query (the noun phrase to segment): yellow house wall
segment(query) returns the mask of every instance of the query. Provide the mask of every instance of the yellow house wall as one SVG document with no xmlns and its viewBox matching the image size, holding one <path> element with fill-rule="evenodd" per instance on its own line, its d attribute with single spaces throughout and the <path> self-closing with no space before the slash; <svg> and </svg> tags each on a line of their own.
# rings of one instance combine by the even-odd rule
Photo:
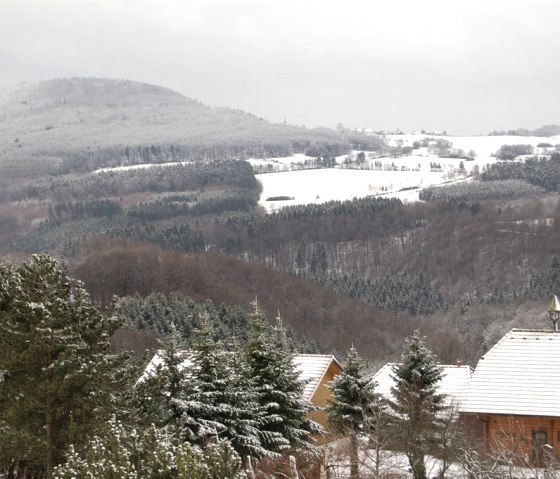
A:
<svg viewBox="0 0 560 479">
<path fill-rule="evenodd" d="M 314 406 L 321 409 L 311 414 L 310 418 L 321 425 L 326 431 L 327 425 L 326 413 L 322 410 L 327 405 L 327 401 L 332 399 L 332 395 L 328 387 L 329 383 L 338 375 L 342 372 L 341 368 L 336 363 L 332 362 L 312 397 L 311 402 Z"/>
</svg>

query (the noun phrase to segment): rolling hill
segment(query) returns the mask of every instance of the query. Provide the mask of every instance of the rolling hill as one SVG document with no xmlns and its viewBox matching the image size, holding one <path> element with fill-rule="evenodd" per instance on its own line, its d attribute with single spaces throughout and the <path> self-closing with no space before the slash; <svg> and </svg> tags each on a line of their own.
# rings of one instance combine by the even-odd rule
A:
<svg viewBox="0 0 560 479">
<path fill-rule="evenodd" d="M 141 160 L 153 160 L 140 149 L 157 146 L 147 153 L 161 161 L 172 157 L 193 158 L 236 156 L 241 157 L 248 154 L 274 155 L 303 151 L 311 145 L 327 145 L 339 151 L 350 147 L 352 139 L 337 131 L 326 129 L 307 130 L 303 127 L 272 123 L 248 113 L 233 109 L 210 107 L 166 88 L 131 81 L 93 78 L 74 78 L 22 84 L 0 90 L 0 165 L 37 158 L 57 158 L 73 155 L 96 157 L 98 162 L 116 158 L 130 161 L 133 155 L 145 156 Z"/>
</svg>

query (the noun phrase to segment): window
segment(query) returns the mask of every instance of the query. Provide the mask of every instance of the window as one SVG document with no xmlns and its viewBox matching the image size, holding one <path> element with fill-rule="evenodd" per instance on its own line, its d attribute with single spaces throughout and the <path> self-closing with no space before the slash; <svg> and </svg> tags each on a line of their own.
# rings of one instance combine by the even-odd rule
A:
<svg viewBox="0 0 560 479">
<path fill-rule="evenodd" d="M 548 441 L 548 436 L 546 431 L 542 429 L 533 430 L 532 435 L 533 444 L 532 442 L 533 461 L 538 464 L 542 463 L 544 458 L 544 447 Z"/>
</svg>

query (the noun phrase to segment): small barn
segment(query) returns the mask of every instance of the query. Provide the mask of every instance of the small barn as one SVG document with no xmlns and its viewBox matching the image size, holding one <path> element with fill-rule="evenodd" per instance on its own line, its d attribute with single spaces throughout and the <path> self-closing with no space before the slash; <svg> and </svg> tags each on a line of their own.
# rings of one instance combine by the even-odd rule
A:
<svg viewBox="0 0 560 479">
<path fill-rule="evenodd" d="M 460 413 L 471 426 L 484 440 L 490 450 L 495 453 L 510 452 L 524 461 L 530 461 L 537 464 L 543 461 L 547 454 L 560 457 L 560 332 L 553 330 L 538 330 L 514 329 L 508 333 L 480 359 L 472 376 L 468 390 L 461 404 Z"/>
</svg>

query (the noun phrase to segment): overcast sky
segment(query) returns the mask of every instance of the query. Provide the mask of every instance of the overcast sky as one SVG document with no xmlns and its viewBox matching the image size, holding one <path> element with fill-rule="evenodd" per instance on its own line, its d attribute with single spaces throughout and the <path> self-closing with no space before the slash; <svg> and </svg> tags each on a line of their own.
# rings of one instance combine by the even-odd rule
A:
<svg viewBox="0 0 560 479">
<path fill-rule="evenodd" d="M 0 0 L 0 83 L 79 76 L 88 76 L 130 79 L 168 87 L 208 104 L 240 108 L 268 119 L 313 127 L 320 125 L 333 127 L 340 122 L 349 127 L 414 130 L 444 129 L 453 134 L 485 134 L 492 129 L 532 128 L 560 121 L 560 0 L 441 0 L 396 0 L 338 1 L 320 0 L 191 1 L 101 0 Z"/>
</svg>

